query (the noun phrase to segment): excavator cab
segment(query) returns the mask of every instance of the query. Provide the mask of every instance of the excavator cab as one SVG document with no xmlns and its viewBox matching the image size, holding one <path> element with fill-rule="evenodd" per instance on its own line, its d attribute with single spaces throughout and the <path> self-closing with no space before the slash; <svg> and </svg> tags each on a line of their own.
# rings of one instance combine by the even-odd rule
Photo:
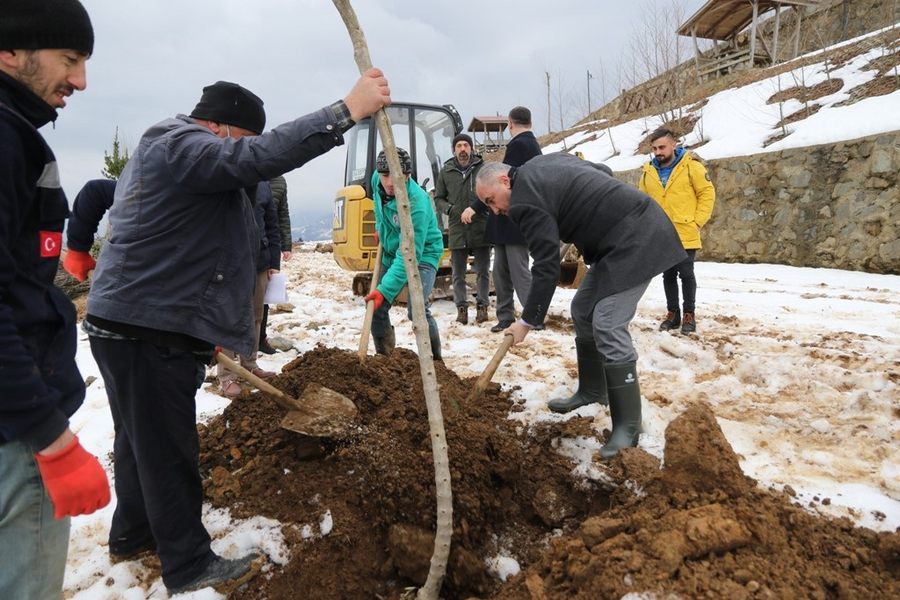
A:
<svg viewBox="0 0 900 600">
<path fill-rule="evenodd" d="M 334 259 L 343 269 L 358 272 L 353 283 L 353 290 L 358 295 L 365 295 L 368 291 L 377 250 L 371 183 L 376 157 L 384 146 L 373 118 L 365 118 L 345 134 L 346 158 L 344 185 L 336 194 L 333 217 L 332 241 Z M 452 155 L 452 140 L 463 128 L 461 117 L 452 105 L 432 105 L 408 103 L 394 103 L 385 109 L 389 118 L 396 145 L 407 150 L 413 159 L 411 178 L 427 191 L 432 192 L 435 182 L 444 162 Z M 449 272 L 449 252 L 445 251 L 439 266 L 438 276 Z M 440 215 L 442 229 L 446 231 L 446 215 Z"/>
</svg>

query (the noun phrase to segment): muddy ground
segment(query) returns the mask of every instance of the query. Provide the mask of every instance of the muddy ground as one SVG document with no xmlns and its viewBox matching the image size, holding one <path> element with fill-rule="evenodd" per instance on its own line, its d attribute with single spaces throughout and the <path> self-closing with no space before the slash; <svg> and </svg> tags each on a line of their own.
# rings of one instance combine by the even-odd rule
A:
<svg viewBox="0 0 900 600">
<path fill-rule="evenodd" d="M 570 476 L 572 464 L 555 450 L 559 438 L 594 434 L 588 418 L 524 429 L 506 416 L 517 408 L 508 393 L 493 385 L 477 403 L 466 399 L 475 381 L 463 379 L 436 362 L 453 479 L 454 533 L 450 564 L 441 594 L 444 599 L 493 598 L 531 600 L 562 598 L 618 598 L 630 592 L 651 592 L 685 598 L 900 598 L 900 535 L 857 528 L 848 520 L 833 520 L 810 514 L 789 493 L 761 490 L 739 470 L 738 460 L 705 403 L 696 404 L 671 423 L 666 433 L 665 469 L 656 458 L 639 449 L 627 450 L 611 463 L 598 464 L 607 477 L 592 482 Z M 258 577 L 230 597 L 244 599 L 309 597 L 325 600 L 368 598 L 399 599 L 426 580 L 435 519 L 434 479 L 427 418 L 417 357 L 402 348 L 389 357 L 371 357 L 361 366 L 354 352 L 319 346 L 286 366 L 274 384 L 297 397 L 309 382 L 323 384 L 347 396 L 360 408 L 359 424 L 346 439 L 318 442 L 278 428 L 284 411 L 262 395 L 246 393 L 201 429 L 201 463 L 208 499 L 239 517 L 262 515 L 279 520 L 291 552 L 291 562 Z M 502 554 L 517 559 L 523 572 L 503 583 L 490 573 L 484 560 Z M 319 523 L 329 513 L 334 527 L 326 536 L 309 538 L 302 526 Z"/>
</svg>

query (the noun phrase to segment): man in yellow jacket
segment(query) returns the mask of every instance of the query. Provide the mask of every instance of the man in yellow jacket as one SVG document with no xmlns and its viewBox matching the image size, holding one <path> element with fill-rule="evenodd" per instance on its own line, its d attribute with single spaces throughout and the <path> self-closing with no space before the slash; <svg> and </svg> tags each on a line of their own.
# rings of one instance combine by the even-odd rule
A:
<svg viewBox="0 0 900 600">
<path fill-rule="evenodd" d="M 701 247 L 700 229 L 710 220 L 715 200 L 715 189 L 703 164 L 683 148 L 677 147 L 674 134 L 666 128 L 659 128 L 652 133 L 650 139 L 654 159 L 645 164 L 639 183 L 639 188 L 659 203 L 674 225 L 688 256 L 686 260 L 666 270 L 663 275 L 663 281 L 667 304 L 667 313 L 659 328 L 663 330 L 675 329 L 680 325 L 682 334 L 690 334 L 696 330 L 695 311 L 696 281 L 694 273 L 694 261 L 696 253 Z M 679 275 L 682 281 L 683 303 L 683 318 L 679 306 L 678 279 Z"/>
</svg>

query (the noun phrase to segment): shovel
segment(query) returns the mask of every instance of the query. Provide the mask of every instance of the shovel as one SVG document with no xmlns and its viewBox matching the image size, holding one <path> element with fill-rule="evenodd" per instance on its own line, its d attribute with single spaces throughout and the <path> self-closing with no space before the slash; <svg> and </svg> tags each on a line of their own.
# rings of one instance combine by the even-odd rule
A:
<svg viewBox="0 0 900 600">
<path fill-rule="evenodd" d="M 514 342 L 514 337 L 510 334 L 506 334 L 502 343 L 483 372 L 476 383 L 475 387 L 469 397 L 469 401 L 477 400 L 485 390 L 505 355 Z"/>
<path fill-rule="evenodd" d="M 287 410 L 288 414 L 281 420 L 280 427 L 306 436 L 341 438 L 348 433 L 355 421 L 358 410 L 352 401 L 339 393 L 315 383 L 308 384 L 299 399 L 292 398 L 232 360 L 221 352 L 216 352 L 216 360 L 227 369 L 240 376 L 260 390 L 270 395 L 278 405 Z"/>
<path fill-rule="evenodd" d="M 366 358 L 371 327 L 375 309 L 374 302 L 370 300 L 366 304 L 366 311 L 358 349 L 358 354 L 361 365 Z M 377 287 L 380 275 L 383 250 L 379 241 L 375 262 L 375 266 L 372 275 L 369 293 L 373 292 Z"/>
</svg>

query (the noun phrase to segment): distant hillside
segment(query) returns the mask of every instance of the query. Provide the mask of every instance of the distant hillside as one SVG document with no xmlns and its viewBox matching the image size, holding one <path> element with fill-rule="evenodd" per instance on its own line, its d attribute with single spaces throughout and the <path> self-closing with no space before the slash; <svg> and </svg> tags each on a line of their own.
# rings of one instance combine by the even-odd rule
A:
<svg viewBox="0 0 900 600">
<path fill-rule="evenodd" d="M 315 241 L 330 240 L 332 229 L 332 213 L 329 211 L 291 211 L 292 240 Z"/>
</svg>

